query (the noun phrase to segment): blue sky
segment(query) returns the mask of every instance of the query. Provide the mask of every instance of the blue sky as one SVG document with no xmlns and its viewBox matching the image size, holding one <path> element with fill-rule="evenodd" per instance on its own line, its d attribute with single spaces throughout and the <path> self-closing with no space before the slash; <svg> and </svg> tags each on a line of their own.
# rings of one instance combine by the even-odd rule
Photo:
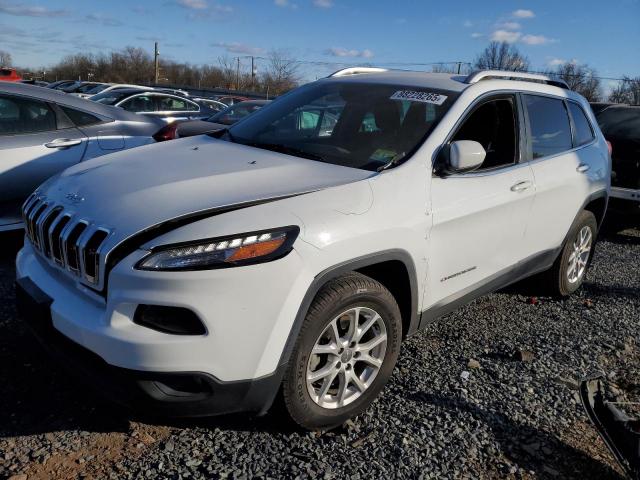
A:
<svg viewBox="0 0 640 480">
<path fill-rule="evenodd" d="M 163 57 L 197 64 L 216 63 L 219 56 L 263 55 L 272 48 L 287 50 L 299 60 L 353 64 L 366 62 L 377 65 L 408 62 L 469 61 L 492 39 L 511 41 L 529 57 L 534 69 L 543 69 L 563 61 L 587 62 L 603 77 L 640 76 L 640 0 L 610 0 L 605 3 L 592 0 L 538 0 L 503 2 L 492 0 L 471 1 L 351 0 L 170 0 L 144 1 L 110 0 L 0 0 L 0 48 L 11 52 L 15 64 L 32 67 L 48 66 L 69 53 L 109 51 L 132 45 L 152 50 L 154 40 L 159 40 Z M 312 78 L 337 69 L 339 65 L 309 65 L 302 68 L 306 76 Z M 248 68 L 248 61 L 243 59 L 243 68 Z"/>
</svg>

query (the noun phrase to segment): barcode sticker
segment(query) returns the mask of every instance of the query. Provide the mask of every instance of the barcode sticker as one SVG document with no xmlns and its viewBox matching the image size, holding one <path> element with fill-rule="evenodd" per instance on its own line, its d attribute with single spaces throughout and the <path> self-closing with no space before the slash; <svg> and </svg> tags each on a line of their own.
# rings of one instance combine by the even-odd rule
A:
<svg viewBox="0 0 640 480">
<path fill-rule="evenodd" d="M 420 102 L 433 104 L 437 105 L 441 105 L 445 102 L 448 97 L 447 96 L 434 93 L 426 92 L 414 91 L 406 90 L 402 90 L 394 93 L 389 99 L 396 100 L 404 100 Z"/>
</svg>

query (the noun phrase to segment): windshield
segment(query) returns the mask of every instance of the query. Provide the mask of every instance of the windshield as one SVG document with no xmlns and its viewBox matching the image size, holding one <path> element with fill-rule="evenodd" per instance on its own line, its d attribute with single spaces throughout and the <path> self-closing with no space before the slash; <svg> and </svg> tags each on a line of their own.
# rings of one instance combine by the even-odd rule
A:
<svg viewBox="0 0 640 480">
<path fill-rule="evenodd" d="M 91 97 L 91 100 L 100 103 L 108 105 L 115 105 L 115 104 L 131 95 L 131 92 L 123 92 L 117 89 L 95 95 Z"/>
<path fill-rule="evenodd" d="M 329 81 L 312 83 L 287 94 L 230 129 L 226 139 L 243 144 L 349 167 L 375 171 L 401 162 L 419 147 L 449 108 L 458 94 L 450 91 L 392 85 Z"/>
<path fill-rule="evenodd" d="M 249 103 L 238 103 L 223 110 L 215 114 L 208 119 L 208 121 L 227 125 L 231 125 L 243 118 L 258 110 L 264 106 L 263 104 Z"/>
</svg>

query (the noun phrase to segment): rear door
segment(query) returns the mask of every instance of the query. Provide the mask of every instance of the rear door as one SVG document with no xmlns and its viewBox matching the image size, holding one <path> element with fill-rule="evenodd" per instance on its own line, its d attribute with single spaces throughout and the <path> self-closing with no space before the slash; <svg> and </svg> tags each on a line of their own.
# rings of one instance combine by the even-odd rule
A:
<svg viewBox="0 0 640 480">
<path fill-rule="evenodd" d="M 561 98 L 536 94 L 522 94 L 523 102 L 526 108 L 527 127 L 529 134 L 528 153 L 536 184 L 537 193 L 531 214 L 525 242 L 527 250 L 531 253 L 554 250 L 561 245 L 583 203 L 589 197 L 590 183 L 589 176 L 597 171 L 601 153 L 595 142 L 593 131 L 579 139 L 577 133 L 574 141 L 568 102 Z"/>
<path fill-rule="evenodd" d="M 478 102 L 465 117 L 448 141 L 473 140 L 483 145 L 487 153 L 484 163 L 479 169 L 468 173 L 434 176 L 431 183 L 432 223 L 429 258 L 430 268 L 427 305 L 431 307 L 447 304 L 464 295 L 481 288 L 493 280 L 508 273 L 512 267 L 525 258 L 522 244 L 535 191 L 531 168 L 522 157 L 523 119 L 515 93 L 488 97 Z"/>
<path fill-rule="evenodd" d="M 82 160 L 86 146 L 86 136 L 66 119 L 57 114 L 57 107 L 38 100 L 26 97 L 0 94 L 0 203 L 20 202 L 47 178 Z"/>
</svg>

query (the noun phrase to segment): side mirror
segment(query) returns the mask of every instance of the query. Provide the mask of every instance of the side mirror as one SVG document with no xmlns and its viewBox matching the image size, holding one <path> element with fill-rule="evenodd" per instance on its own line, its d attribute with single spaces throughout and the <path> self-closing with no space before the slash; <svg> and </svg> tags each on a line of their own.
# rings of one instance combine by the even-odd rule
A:
<svg viewBox="0 0 640 480">
<path fill-rule="evenodd" d="M 481 166 L 486 156 L 486 152 L 482 145 L 478 142 L 469 140 L 458 140 L 460 141 L 455 141 L 450 144 L 449 153 L 448 170 L 455 172 L 461 172 L 473 170 Z"/>
</svg>

